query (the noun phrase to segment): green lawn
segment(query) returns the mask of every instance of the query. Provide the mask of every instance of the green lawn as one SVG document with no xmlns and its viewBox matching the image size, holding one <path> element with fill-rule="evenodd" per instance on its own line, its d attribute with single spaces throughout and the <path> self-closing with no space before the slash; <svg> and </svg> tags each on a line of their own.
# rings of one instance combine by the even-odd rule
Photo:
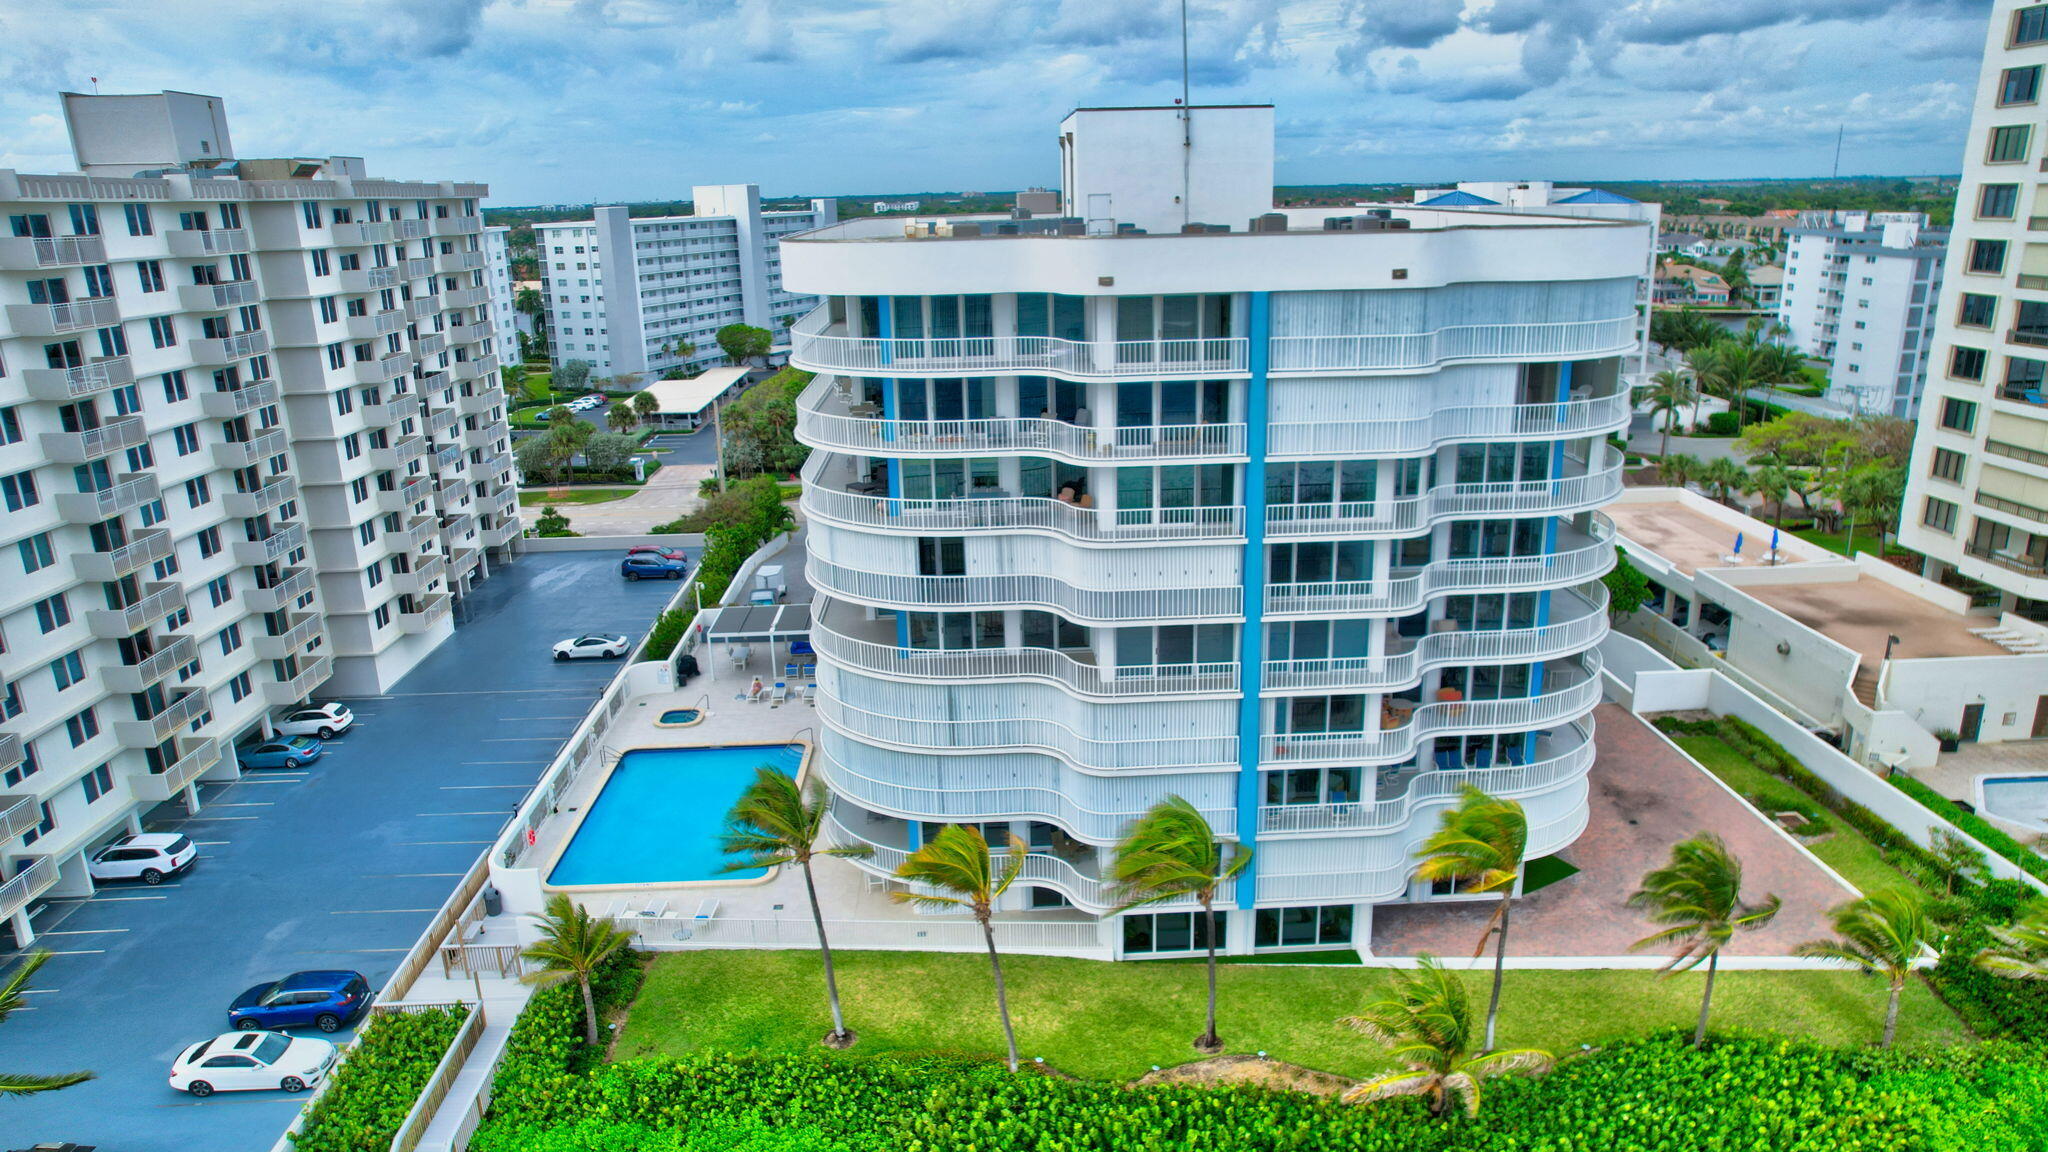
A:
<svg viewBox="0 0 2048 1152">
<path fill-rule="evenodd" d="M 1204 968 L 1198 965 L 1011 956 L 1003 961 L 1021 1052 L 1079 1076 L 1122 1080 L 1198 1058 L 1190 1042 L 1201 1029 Z M 813 1053 L 828 1025 L 818 958 L 813 951 L 708 950 L 659 954 L 616 1044 L 618 1058 L 706 1051 Z M 834 954 L 847 1021 L 862 1037 L 853 1054 L 928 1053 L 1000 1054 L 1001 1044 L 986 956 L 969 954 L 842 952 Z M 1225 965 L 1219 971 L 1221 1033 L 1230 1052 L 1266 1051 L 1278 1059 L 1355 1077 L 1386 1066 L 1381 1048 L 1335 1022 L 1362 1009 L 1388 981 L 1386 969 Z M 1693 1023 L 1703 976 L 1691 973 L 1662 980 L 1649 971 L 1508 972 L 1500 1042 L 1560 1051 Z M 1771 1031 L 1825 1043 L 1874 1042 L 1882 1026 L 1883 985 L 1846 972 L 1722 972 L 1717 983 L 1715 1025 L 1722 1030 Z M 1968 1033 L 1918 980 L 1908 985 L 1900 1027 L 1900 1041 L 1962 1042 Z M 1474 1006 L 1483 1009 L 1488 972 L 1469 974 Z"/>
<path fill-rule="evenodd" d="M 547 505 L 590 505 L 608 503 L 634 495 L 639 490 L 635 488 L 569 488 L 565 489 L 526 489 L 519 492 L 519 501 L 522 507 L 535 507 Z"/>
<path fill-rule="evenodd" d="M 1864 892 L 1911 884 L 1910 880 L 1885 861 L 1880 850 L 1853 827 L 1789 783 L 1761 769 L 1717 736 L 1674 736 L 1675 743 L 1740 794 L 1765 798 L 1762 806 L 1778 812 L 1787 809 L 1818 811 L 1834 833 L 1807 846 L 1815 855 Z"/>
<path fill-rule="evenodd" d="M 1823 532 L 1813 528 L 1789 528 L 1791 534 L 1841 555 L 1851 555 L 1847 532 Z M 1879 555 L 1880 538 L 1878 530 L 1873 526 L 1858 524 L 1855 536 L 1855 550 L 1869 553 L 1874 556 Z M 1906 550 L 1889 543 L 1887 535 L 1884 555 L 1903 555 Z"/>
</svg>

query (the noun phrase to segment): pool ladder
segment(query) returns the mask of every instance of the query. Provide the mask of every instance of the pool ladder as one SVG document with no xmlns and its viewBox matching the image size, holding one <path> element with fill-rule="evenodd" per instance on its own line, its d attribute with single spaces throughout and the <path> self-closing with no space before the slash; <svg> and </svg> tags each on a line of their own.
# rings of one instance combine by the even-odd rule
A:
<svg viewBox="0 0 2048 1152">
<path fill-rule="evenodd" d="M 709 703 L 711 698 L 708 691 L 700 696 L 699 700 L 695 706 L 700 721 L 709 718 Z"/>
<path fill-rule="evenodd" d="M 806 747 L 804 738 L 807 734 L 811 739 L 812 744 L 816 744 L 817 734 L 814 726 L 806 726 L 797 733 L 786 743 L 785 748 L 794 754 L 799 764 L 803 762 Z"/>
</svg>

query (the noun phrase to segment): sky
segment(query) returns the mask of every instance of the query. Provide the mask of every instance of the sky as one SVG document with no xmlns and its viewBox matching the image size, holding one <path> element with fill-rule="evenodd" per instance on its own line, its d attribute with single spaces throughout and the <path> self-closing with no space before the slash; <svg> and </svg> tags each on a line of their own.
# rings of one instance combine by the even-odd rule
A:
<svg viewBox="0 0 2048 1152">
<path fill-rule="evenodd" d="M 1182 86 L 1178 0 L 0 0 L 0 167 L 42 173 L 73 168 L 55 93 L 67 91 L 140 92 L 179 88 L 224 97 L 240 155 L 364 155 L 374 176 L 489 181 L 494 204 L 686 199 L 691 184 L 758 183 L 769 196 L 1017 189 L 1057 180 L 1056 123 L 1073 106 L 1170 103 Z M 1828 175 L 1843 124 L 1843 174 L 1955 173 L 1986 36 L 1989 4 L 1978 0 L 1188 0 L 1194 101 L 1275 103 L 1281 184 L 1430 182 L 1462 179 L 1708 179 Z"/>
</svg>

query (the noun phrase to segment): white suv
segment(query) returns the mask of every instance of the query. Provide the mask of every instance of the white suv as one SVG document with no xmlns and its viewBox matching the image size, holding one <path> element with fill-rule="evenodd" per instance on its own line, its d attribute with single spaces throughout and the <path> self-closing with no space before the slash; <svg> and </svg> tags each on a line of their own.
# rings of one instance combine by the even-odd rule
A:
<svg viewBox="0 0 2048 1152">
<path fill-rule="evenodd" d="M 140 880 L 146 884 L 155 885 L 189 867 L 197 858 L 196 848 L 187 837 L 176 834 L 142 834 L 127 836 L 112 842 L 94 853 L 89 862 L 89 874 L 94 881 Z"/>
<path fill-rule="evenodd" d="M 326 704 L 291 711 L 277 721 L 273 727 L 279 736 L 316 736 L 320 739 L 327 740 L 347 731 L 352 725 L 354 719 L 350 709 L 339 703 L 331 702 Z"/>
</svg>

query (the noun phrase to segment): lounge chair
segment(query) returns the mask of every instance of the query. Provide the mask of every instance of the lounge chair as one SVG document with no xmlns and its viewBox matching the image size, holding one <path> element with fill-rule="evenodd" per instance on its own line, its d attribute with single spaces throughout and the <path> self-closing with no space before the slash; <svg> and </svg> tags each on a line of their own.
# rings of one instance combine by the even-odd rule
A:
<svg viewBox="0 0 2048 1152">
<path fill-rule="evenodd" d="M 816 703 L 817 687 L 816 683 L 812 683 L 804 686 L 802 693 L 802 697 L 805 702 L 814 707 Z"/>
<path fill-rule="evenodd" d="M 796 679 L 800 677 L 801 673 L 801 665 L 793 661 L 785 664 L 785 679 Z"/>
<path fill-rule="evenodd" d="M 714 896 L 701 900 L 692 918 L 699 922 L 707 922 L 715 918 L 720 908 L 720 900 Z"/>
<path fill-rule="evenodd" d="M 769 701 L 772 706 L 778 706 L 786 702 L 788 698 L 788 688 L 784 682 L 776 682 L 770 692 Z"/>
<path fill-rule="evenodd" d="M 759 702 L 763 697 L 765 689 L 757 680 L 750 688 L 746 695 L 747 702 Z"/>
</svg>

